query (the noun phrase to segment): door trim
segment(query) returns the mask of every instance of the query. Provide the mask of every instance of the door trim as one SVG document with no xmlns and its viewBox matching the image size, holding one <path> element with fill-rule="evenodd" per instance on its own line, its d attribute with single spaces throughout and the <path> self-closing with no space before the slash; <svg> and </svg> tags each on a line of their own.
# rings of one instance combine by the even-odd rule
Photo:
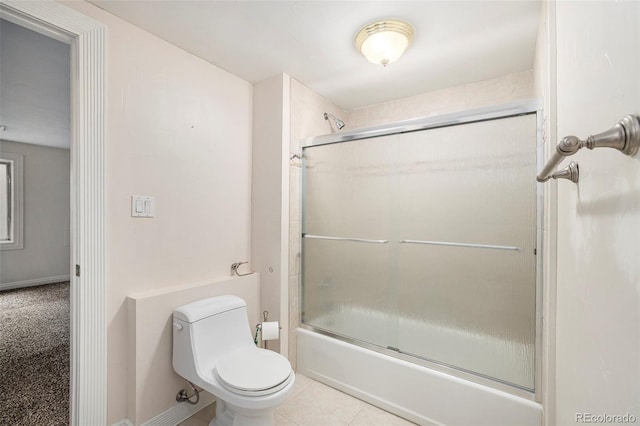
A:
<svg viewBox="0 0 640 426">
<path fill-rule="evenodd" d="M 70 420 L 72 425 L 106 425 L 107 390 L 106 262 L 105 227 L 106 206 L 105 173 L 105 83 L 106 29 L 103 24 L 54 1 L 30 1 L 0 0 L 0 16 L 6 19 L 51 37 L 68 42 L 71 46 L 71 130 L 71 216 L 72 230 L 71 243 L 72 271 L 76 265 L 81 265 L 81 277 L 71 275 L 71 349 Z"/>
</svg>

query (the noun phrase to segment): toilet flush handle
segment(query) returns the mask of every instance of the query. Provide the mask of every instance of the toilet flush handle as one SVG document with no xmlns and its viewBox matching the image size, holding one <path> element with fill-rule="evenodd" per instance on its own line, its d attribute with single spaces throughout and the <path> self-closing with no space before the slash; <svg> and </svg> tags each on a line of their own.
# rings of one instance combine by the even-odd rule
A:
<svg viewBox="0 0 640 426">
<path fill-rule="evenodd" d="M 173 325 L 174 328 L 179 331 L 183 330 L 183 325 L 174 322 Z"/>
</svg>

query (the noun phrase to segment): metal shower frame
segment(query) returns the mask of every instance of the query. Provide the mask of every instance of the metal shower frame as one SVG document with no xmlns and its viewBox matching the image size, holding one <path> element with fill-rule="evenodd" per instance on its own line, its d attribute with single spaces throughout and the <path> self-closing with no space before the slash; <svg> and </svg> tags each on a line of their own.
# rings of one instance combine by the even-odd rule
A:
<svg viewBox="0 0 640 426">
<path fill-rule="evenodd" d="M 302 154 L 301 193 L 302 201 L 301 206 L 302 230 L 304 230 L 304 164 L 305 166 L 304 149 L 312 147 L 372 138 L 389 135 L 406 133 L 525 115 L 536 114 L 536 157 L 537 169 L 544 164 L 543 125 L 543 110 L 541 102 L 534 100 L 516 102 L 429 117 L 406 120 L 399 122 L 302 139 L 300 143 Z M 301 328 L 309 330 L 377 352 L 397 358 L 457 377 L 515 395 L 536 402 L 542 402 L 542 363 L 543 349 L 542 345 L 543 281 L 543 267 L 545 250 L 543 237 L 544 215 L 545 207 L 544 203 L 545 185 L 536 184 L 536 290 L 535 313 L 536 318 L 534 378 L 534 387 L 533 391 L 473 372 L 469 372 L 446 364 L 427 360 L 333 333 L 304 323 L 302 313 L 302 305 L 300 301 L 299 323 Z M 302 256 L 300 298 L 303 298 L 304 268 L 304 256 Z"/>
</svg>

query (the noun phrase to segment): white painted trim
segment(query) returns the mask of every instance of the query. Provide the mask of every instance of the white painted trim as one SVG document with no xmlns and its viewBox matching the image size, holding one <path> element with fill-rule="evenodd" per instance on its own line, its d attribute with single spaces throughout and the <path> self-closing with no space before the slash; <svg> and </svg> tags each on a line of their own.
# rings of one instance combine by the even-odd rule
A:
<svg viewBox="0 0 640 426">
<path fill-rule="evenodd" d="M 542 401 L 544 408 L 543 425 L 556 425 L 556 346 L 557 334 L 556 329 L 557 307 L 557 246 L 558 198 L 557 191 L 558 181 L 549 182 L 545 192 L 544 231 L 543 239 L 544 253 L 543 301 L 542 384 Z M 548 49 L 546 53 L 548 62 L 543 73 L 547 75 L 548 85 L 543 92 L 547 136 L 544 142 L 545 159 L 552 153 L 558 140 L 557 127 L 557 74 L 556 1 L 544 1 L 542 11 L 547 15 L 541 19 L 547 19 L 546 25 Z"/>
<path fill-rule="evenodd" d="M 0 158 L 7 160 L 12 163 L 11 170 L 12 187 L 11 196 L 11 232 L 12 240 L 0 242 L 0 251 L 9 250 L 20 250 L 24 248 L 24 155 L 7 152 L 0 152 Z"/>
<path fill-rule="evenodd" d="M 291 77 L 283 72 L 282 77 L 283 81 L 282 90 L 282 118 L 281 153 L 282 157 L 281 162 L 281 204 L 280 208 L 281 214 L 281 221 L 280 226 L 281 230 L 280 259 L 280 302 L 280 316 L 279 320 L 281 329 L 280 334 L 280 354 L 289 359 L 289 319 L 290 315 L 289 310 L 289 243 L 290 219 L 289 215 L 290 211 L 289 189 L 290 183 L 290 172 L 289 168 L 290 160 L 290 134 L 291 98 L 290 93 L 291 89 Z"/>
<path fill-rule="evenodd" d="M 185 403 L 180 403 L 173 406 L 167 410 L 142 424 L 142 426 L 174 426 L 184 421 L 209 405 L 215 402 L 215 397 L 211 394 L 200 390 L 200 400 L 197 405 L 193 405 Z"/>
<path fill-rule="evenodd" d="M 57 29 L 43 22 L 35 21 L 29 17 L 24 15 L 20 12 L 16 12 L 6 9 L 0 9 L 0 18 L 38 33 L 66 44 L 71 44 L 72 36 Z"/>
<path fill-rule="evenodd" d="M 71 178 L 72 244 L 72 265 L 81 265 L 81 277 L 73 276 L 71 282 L 71 404 L 70 416 L 71 425 L 105 425 L 107 416 L 107 349 L 105 223 L 106 209 L 105 166 L 105 91 L 106 29 L 104 25 L 58 2 L 43 1 L 0 0 L 0 12 L 15 16 L 45 32 L 52 31 L 62 38 L 66 36 L 71 39 L 72 74 L 71 105 L 72 109 Z"/>
<path fill-rule="evenodd" d="M 123 419 L 112 424 L 111 426 L 134 426 L 132 422 L 127 419 Z"/>
<path fill-rule="evenodd" d="M 21 288 L 25 288 L 35 286 L 64 282 L 70 280 L 70 275 L 62 275 L 58 276 L 46 277 L 35 279 L 19 281 L 8 283 L 0 283 L 0 291 Z"/>
</svg>

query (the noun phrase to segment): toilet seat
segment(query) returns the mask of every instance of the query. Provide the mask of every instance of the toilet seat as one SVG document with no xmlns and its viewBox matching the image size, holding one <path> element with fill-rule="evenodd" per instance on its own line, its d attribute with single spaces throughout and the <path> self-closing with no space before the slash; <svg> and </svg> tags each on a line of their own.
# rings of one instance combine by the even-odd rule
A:
<svg viewBox="0 0 640 426">
<path fill-rule="evenodd" d="M 289 361 L 281 355 L 272 351 L 256 348 L 235 351 L 219 359 L 216 364 L 215 373 L 221 385 L 230 391 L 240 395 L 257 396 L 274 393 L 286 386 L 292 370 Z"/>
</svg>

